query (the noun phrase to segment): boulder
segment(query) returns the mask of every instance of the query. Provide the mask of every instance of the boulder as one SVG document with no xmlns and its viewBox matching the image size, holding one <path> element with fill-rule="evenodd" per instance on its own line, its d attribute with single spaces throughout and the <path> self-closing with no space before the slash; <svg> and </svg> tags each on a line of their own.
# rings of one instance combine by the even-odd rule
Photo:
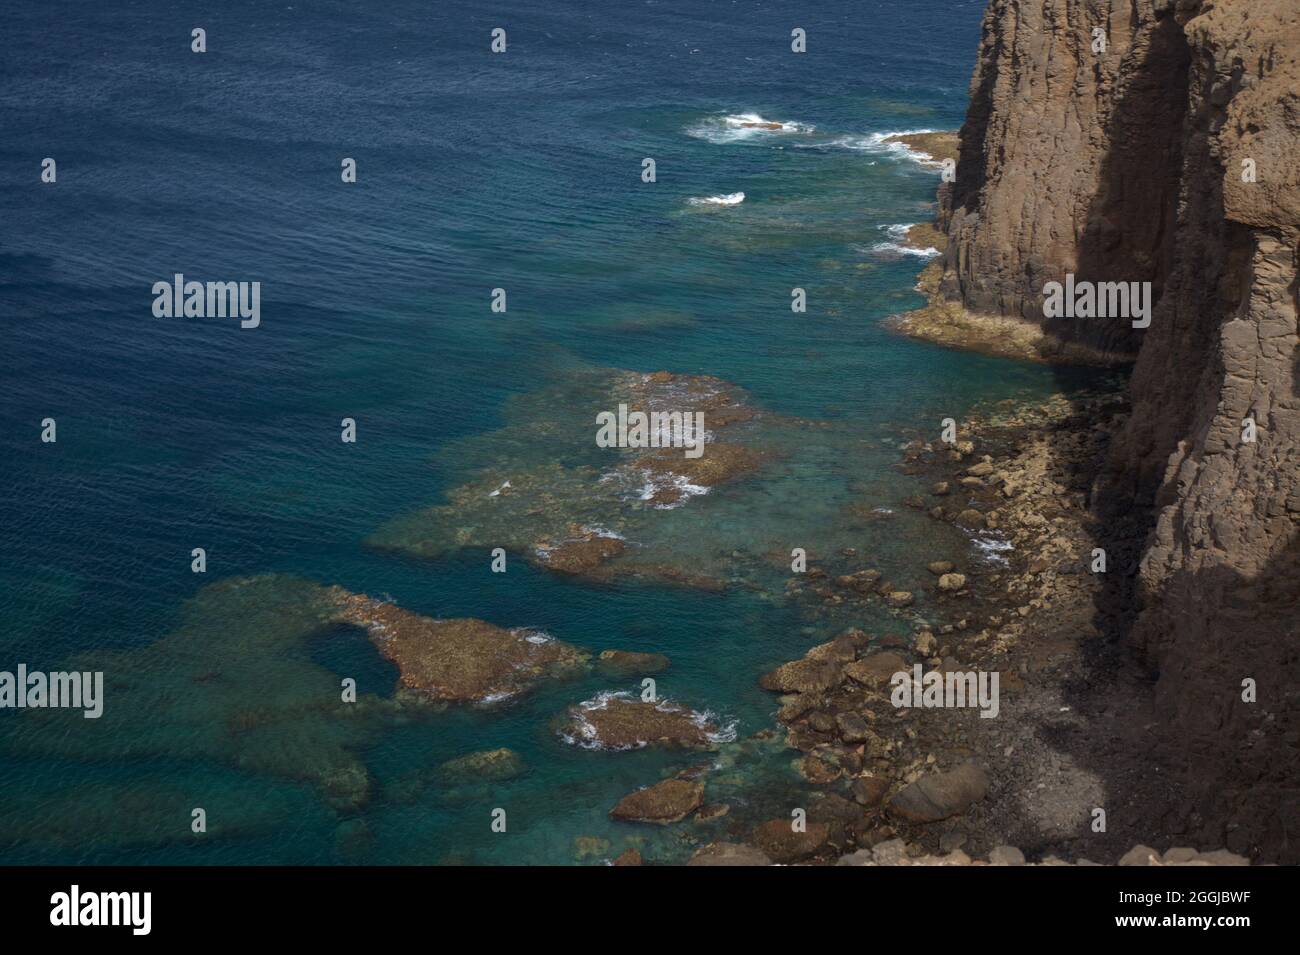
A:
<svg viewBox="0 0 1300 955">
<path fill-rule="evenodd" d="M 773 819 L 759 826 L 753 834 L 751 841 L 775 862 L 787 864 L 813 857 L 826 846 L 830 835 L 830 827 L 825 823 L 806 821 L 804 832 L 795 831 L 792 819 Z"/>
<path fill-rule="evenodd" d="M 958 573 L 948 573 L 940 576 L 938 582 L 938 590 L 945 592 L 953 592 L 961 590 L 966 584 L 966 579 L 965 575 Z"/>
<path fill-rule="evenodd" d="M 1025 858 L 1022 852 L 1016 847 L 1001 845 L 994 848 L 989 855 L 989 864 L 995 866 L 1021 866 L 1025 864 Z"/>
<path fill-rule="evenodd" d="M 813 647 L 805 654 L 804 659 L 809 660 L 829 661 L 840 663 L 850 662 L 855 658 L 857 645 L 852 638 L 846 635 L 841 635 L 833 640 Z"/>
<path fill-rule="evenodd" d="M 901 839 L 892 839 L 875 845 L 871 850 L 873 859 L 876 865 L 899 865 L 907 856 L 907 844 Z"/>
<path fill-rule="evenodd" d="M 886 687 L 894 673 L 909 670 L 908 664 L 902 656 L 891 651 L 879 651 L 844 666 L 844 673 L 856 682 L 872 688 Z"/>
<path fill-rule="evenodd" d="M 680 821 L 703 805 L 704 786 L 700 782 L 671 778 L 630 794 L 621 799 L 609 813 L 612 818 L 622 821 L 649 823 L 662 825 Z"/>
<path fill-rule="evenodd" d="M 633 699 L 627 694 L 603 694 L 569 709 L 558 730 L 564 740 L 589 749 L 623 750 L 654 746 L 694 749 L 712 749 L 718 728 L 699 713 L 667 702 L 651 703 Z"/>
<path fill-rule="evenodd" d="M 800 766 L 801 773 L 807 781 L 815 785 L 826 785 L 835 781 L 842 775 L 841 768 L 813 754 L 809 754 L 802 759 Z"/>
<path fill-rule="evenodd" d="M 1251 863 L 1248 858 L 1223 849 L 1199 854 L 1196 861 L 1217 866 L 1247 866 Z"/>
<path fill-rule="evenodd" d="M 874 808 L 880 805 L 889 787 L 889 781 L 882 777 L 868 775 L 855 778 L 851 785 L 851 792 L 854 799 L 857 803 L 867 808 Z"/>
<path fill-rule="evenodd" d="M 746 844 L 720 842 L 707 845 L 698 850 L 687 863 L 688 866 L 767 866 L 772 864 L 772 860 L 762 850 Z"/>
<path fill-rule="evenodd" d="M 845 712 L 837 715 L 836 720 L 836 725 L 839 732 L 840 739 L 847 743 L 863 743 L 873 735 L 869 725 L 863 717 L 853 712 Z"/>
<path fill-rule="evenodd" d="M 767 690 L 781 693 L 808 693 L 823 692 L 837 685 L 841 677 L 840 666 L 831 661 L 807 659 L 801 659 L 784 664 L 760 677 L 759 682 L 760 686 Z"/>
<path fill-rule="evenodd" d="M 972 803 L 985 797 L 990 783 L 986 774 L 976 763 L 968 762 L 949 772 L 927 775 L 906 786 L 892 797 L 889 803 L 890 812 L 908 821 L 923 823 L 933 822 L 963 813 Z"/>
<path fill-rule="evenodd" d="M 1140 867 L 1158 864 L 1160 853 L 1156 850 L 1144 845 L 1139 844 L 1131 849 L 1121 857 L 1117 864 L 1128 867 L 1135 866 Z"/>
</svg>

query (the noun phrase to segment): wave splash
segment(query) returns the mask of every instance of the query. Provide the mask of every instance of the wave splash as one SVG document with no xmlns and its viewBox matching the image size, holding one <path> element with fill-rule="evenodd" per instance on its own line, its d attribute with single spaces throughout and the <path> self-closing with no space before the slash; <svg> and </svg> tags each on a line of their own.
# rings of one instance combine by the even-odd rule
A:
<svg viewBox="0 0 1300 955">
<path fill-rule="evenodd" d="M 733 193 L 704 197 L 693 197 L 687 200 L 689 205 L 698 206 L 726 206 L 737 205 L 743 202 L 745 198 L 745 193 L 741 191 Z"/>
<path fill-rule="evenodd" d="M 792 134 L 807 134 L 815 131 L 815 126 L 795 121 L 782 121 L 770 120 L 753 111 L 743 113 L 715 115 L 701 120 L 685 129 L 688 135 L 716 144 L 771 140 L 776 136 Z"/>
<path fill-rule="evenodd" d="M 921 247 L 907 244 L 907 235 L 916 223 L 904 223 L 879 227 L 889 236 L 890 239 L 876 243 L 869 248 L 871 252 L 896 256 L 907 255 L 916 256 L 929 259 L 941 254 L 940 250 L 933 247 Z"/>
</svg>

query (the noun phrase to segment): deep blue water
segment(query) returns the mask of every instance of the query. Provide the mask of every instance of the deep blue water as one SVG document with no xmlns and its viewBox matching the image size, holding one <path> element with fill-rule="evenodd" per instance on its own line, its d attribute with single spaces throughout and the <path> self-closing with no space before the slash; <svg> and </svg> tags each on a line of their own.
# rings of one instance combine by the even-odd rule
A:
<svg viewBox="0 0 1300 955">
<path fill-rule="evenodd" d="M 822 545 L 849 496 L 892 510 L 912 490 L 882 440 L 988 400 L 1052 389 L 1048 371 L 897 339 L 879 321 L 921 301 L 912 288 L 923 259 L 890 251 L 888 228 L 930 216 L 937 172 L 878 142 L 882 132 L 959 127 L 978 34 L 980 0 L 895 0 L 806 4 L 683 2 L 380 3 L 231 3 L 11 3 L 0 43 L 0 314 L 5 321 L 0 396 L 0 667 L 57 668 L 86 651 L 105 651 L 130 686 L 110 688 L 103 720 L 0 711 L 0 859 L 5 861 L 571 863 L 579 835 L 609 841 L 588 863 L 637 843 L 650 858 L 681 859 L 690 842 L 609 822 L 605 812 L 619 796 L 699 757 L 582 751 L 561 744 L 548 722 L 567 705 L 616 686 L 598 677 L 548 687 L 506 709 L 447 711 L 359 732 L 287 706 L 351 674 L 370 695 L 391 696 L 394 673 L 355 632 L 330 632 L 299 648 L 240 600 L 193 599 L 204 585 L 237 576 L 283 574 L 393 598 L 418 613 L 536 626 L 578 646 L 664 651 L 674 660 L 661 691 L 733 722 L 741 739 L 771 724 L 774 700 L 755 686 L 758 674 L 834 631 L 752 590 L 714 594 L 650 586 L 594 586 L 516 562 L 499 578 L 476 549 L 425 561 L 375 551 L 363 542 L 389 520 L 430 504 L 504 450 L 500 430 L 546 422 L 592 430 L 565 407 L 538 409 L 527 397 L 591 367 L 710 374 L 738 384 L 768 411 L 834 422 L 827 444 L 803 448 L 775 475 L 720 490 L 665 516 L 664 538 L 679 540 L 683 561 L 718 547 Z M 231 319 L 155 319 L 150 286 L 179 272 L 196 279 L 261 281 L 261 327 L 243 330 Z M 431 789 L 404 803 L 390 797 L 393 781 L 468 752 L 498 746 L 516 748 L 531 769 L 523 778 L 466 793 Z M 782 815 L 792 752 L 740 743 L 723 754 L 712 798 Z M 922 549 L 959 545 L 902 513 L 863 532 L 859 544 L 906 582 Z M 338 751 L 365 766 L 374 794 L 360 811 L 337 812 L 296 769 Z M 229 689 L 203 691 L 183 720 L 166 706 L 198 691 L 171 666 L 192 651 L 233 667 Z M 223 730 L 233 711 L 280 707 L 254 761 Z M 724 118 L 751 113 L 793 125 L 781 133 L 737 131 Z M 739 206 L 696 206 L 688 200 L 744 191 Z M 206 807 L 212 832 L 192 835 L 190 807 Z M 507 834 L 489 832 L 491 808 L 510 811 Z M 343 416 L 358 420 L 357 444 L 338 441 Z M 207 575 L 190 573 L 190 550 L 207 548 Z M 792 27 L 808 31 L 809 53 L 790 53 Z M 808 289 L 808 314 L 790 312 L 794 286 Z M 489 53 L 489 32 L 507 29 L 507 53 Z M 40 183 L 40 161 L 57 159 L 58 183 Z M 341 158 L 357 159 L 358 182 L 340 182 Z M 207 30 L 208 53 L 189 51 L 193 27 Z M 39 441 L 43 418 L 57 419 L 57 443 Z M 488 308 L 495 287 L 508 289 L 506 314 Z M 657 183 L 640 181 L 642 158 L 656 158 Z M 549 455 L 544 435 L 526 454 Z"/>
</svg>

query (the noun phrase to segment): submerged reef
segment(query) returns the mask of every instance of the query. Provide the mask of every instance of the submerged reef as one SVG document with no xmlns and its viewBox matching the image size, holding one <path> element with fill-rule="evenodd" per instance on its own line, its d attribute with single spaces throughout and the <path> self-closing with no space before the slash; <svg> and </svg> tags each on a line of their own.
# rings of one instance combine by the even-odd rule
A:
<svg viewBox="0 0 1300 955">
<path fill-rule="evenodd" d="M 505 428 L 480 437 L 480 443 L 461 450 L 473 461 L 488 445 L 496 450 L 490 460 L 445 492 L 445 502 L 393 520 L 370 536 L 371 546 L 427 558 L 443 557 L 465 548 L 502 548 L 550 571 L 600 580 L 640 578 L 713 588 L 715 580 L 677 565 L 670 548 L 653 545 L 653 527 L 663 514 L 689 504 L 717 488 L 753 475 L 778 456 L 770 430 L 798 424 L 757 410 L 739 388 L 709 376 L 604 369 L 579 373 L 555 386 L 515 399 L 509 408 Z M 597 415 L 621 408 L 651 416 L 702 417 L 704 431 L 698 455 L 669 443 L 667 434 L 653 434 L 653 445 L 603 448 L 596 445 Z M 590 432 L 572 426 L 575 419 L 592 421 Z"/>
</svg>

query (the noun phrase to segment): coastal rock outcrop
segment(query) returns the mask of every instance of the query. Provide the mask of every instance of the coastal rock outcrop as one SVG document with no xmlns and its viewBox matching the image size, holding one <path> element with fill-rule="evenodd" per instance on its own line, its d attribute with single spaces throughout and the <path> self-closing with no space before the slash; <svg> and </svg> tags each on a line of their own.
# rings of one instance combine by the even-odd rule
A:
<svg viewBox="0 0 1300 955">
<path fill-rule="evenodd" d="M 437 701 L 457 703 L 493 703 L 519 695 L 544 678 L 568 675 L 586 668 L 591 654 L 538 631 L 521 628 L 505 629 L 477 619 L 437 620 L 421 616 L 384 601 L 330 587 L 337 608 L 337 619 L 364 628 L 382 655 L 398 665 L 401 685 Z"/>
<path fill-rule="evenodd" d="M 692 749 L 707 749 L 730 734 L 705 715 L 666 701 L 652 703 L 633 698 L 628 693 L 604 693 L 569 708 L 557 731 L 565 741 L 590 749 L 625 750 L 653 746 Z"/>
<path fill-rule="evenodd" d="M 1300 415 L 1298 344 L 1300 225 L 1300 9 L 1291 0 L 989 0 L 954 182 L 940 188 L 940 225 L 948 238 L 944 254 L 921 278 L 931 306 L 899 321 L 904 330 L 942 343 L 1049 362 L 1135 363 L 1129 387 L 1133 413 L 1121 417 L 1087 491 L 1110 567 L 1097 607 L 1098 626 L 1146 670 L 1154 685 L 1152 730 L 1139 741 L 1143 758 L 1179 775 L 1155 812 L 1190 839 L 1280 861 L 1300 860 L 1292 833 L 1300 826 L 1293 781 L 1300 768 L 1295 688 L 1300 680 Z M 1149 326 L 1135 328 L 1127 318 L 1077 319 L 1044 316 L 1044 287 L 1069 275 L 1081 282 L 1150 282 L 1154 300 Z M 988 526 L 987 515 L 974 512 L 966 526 Z"/>
</svg>

